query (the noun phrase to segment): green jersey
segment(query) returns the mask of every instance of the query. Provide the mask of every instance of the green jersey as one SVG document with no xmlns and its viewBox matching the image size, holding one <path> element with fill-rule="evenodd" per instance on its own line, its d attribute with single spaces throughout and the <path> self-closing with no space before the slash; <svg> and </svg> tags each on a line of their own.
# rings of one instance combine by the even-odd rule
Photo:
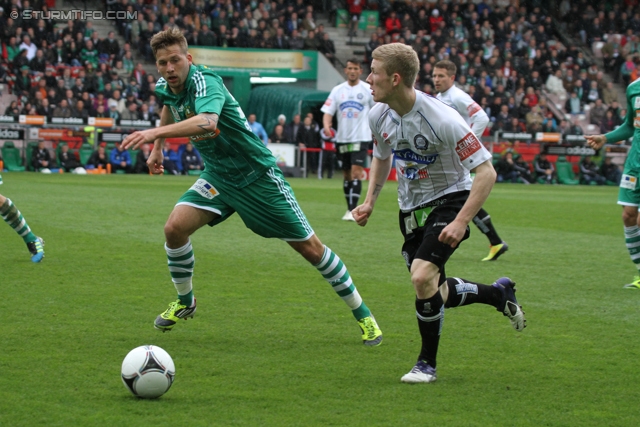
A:
<svg viewBox="0 0 640 427">
<path fill-rule="evenodd" d="M 640 78 L 628 85 L 626 93 L 627 103 L 627 112 L 625 120 L 621 126 L 605 135 L 608 142 L 615 142 L 627 139 L 633 137 L 632 144 L 625 163 L 625 171 L 633 171 L 636 177 L 640 171 Z"/>
<path fill-rule="evenodd" d="M 165 79 L 161 78 L 157 81 L 155 93 L 166 107 L 170 109 L 173 119 L 176 123 L 202 113 L 216 113 L 219 119 L 216 131 L 190 137 L 191 141 L 201 154 L 207 172 L 217 181 L 238 188 L 243 188 L 256 180 L 270 168 L 276 165 L 275 159 L 272 154 L 252 131 L 240 106 L 223 84 L 222 78 L 203 65 L 191 65 L 183 90 L 178 94 L 174 94 L 169 88 Z"/>
</svg>

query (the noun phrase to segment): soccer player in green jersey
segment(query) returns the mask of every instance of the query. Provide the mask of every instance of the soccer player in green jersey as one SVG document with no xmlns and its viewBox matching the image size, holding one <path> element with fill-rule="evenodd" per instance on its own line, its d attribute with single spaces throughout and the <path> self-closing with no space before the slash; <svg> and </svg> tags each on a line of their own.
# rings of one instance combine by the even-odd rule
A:
<svg viewBox="0 0 640 427">
<path fill-rule="evenodd" d="M 0 194 L 0 215 L 3 219 L 25 242 L 31 255 L 32 262 L 37 263 L 43 259 L 44 255 L 44 241 L 33 233 L 21 213 L 10 199 Z M 1 175 L 0 176 L 0 184 L 4 183 L 3 182 Z"/>
<path fill-rule="evenodd" d="M 193 317 L 196 310 L 196 300 L 193 295 L 192 280 L 195 258 L 189 236 L 205 225 L 215 226 L 237 212 L 247 227 L 260 236 L 284 240 L 314 266 L 350 308 L 362 331 L 364 345 L 378 345 L 382 340 L 382 333 L 370 311 L 361 298 L 346 268 L 340 258 L 319 240 L 298 204 L 292 190 L 277 166 L 271 153 L 253 133 L 239 105 L 223 84 L 221 77 L 206 67 L 194 65 L 185 39 L 180 30 L 172 29 L 157 33 L 150 41 L 161 78 L 157 81 L 155 93 L 163 102 L 160 127 L 132 133 L 122 142 L 125 149 L 137 147 L 145 143 L 155 142 L 147 163 L 153 173 L 162 173 L 164 139 L 172 137 L 189 137 L 202 156 L 206 167 L 199 178 L 180 198 L 169 217 L 164 229 L 169 270 L 179 298 L 155 319 L 155 327 L 164 331 L 172 329 L 178 320 Z"/>
<path fill-rule="evenodd" d="M 640 176 L 640 78 L 629 85 L 626 92 L 627 102 L 627 113 L 624 123 L 616 129 L 606 134 L 585 136 L 588 145 L 595 149 L 600 149 L 605 143 L 621 141 L 633 137 L 632 144 L 625 162 L 623 173 L 620 184 L 618 202 L 623 208 L 622 219 L 624 226 L 624 231 L 626 246 L 633 262 L 638 270 L 638 274 L 631 283 L 625 285 L 624 288 L 633 289 L 640 289 L 640 225 L 638 211 L 640 204 L 640 188 L 638 184 Z"/>
</svg>

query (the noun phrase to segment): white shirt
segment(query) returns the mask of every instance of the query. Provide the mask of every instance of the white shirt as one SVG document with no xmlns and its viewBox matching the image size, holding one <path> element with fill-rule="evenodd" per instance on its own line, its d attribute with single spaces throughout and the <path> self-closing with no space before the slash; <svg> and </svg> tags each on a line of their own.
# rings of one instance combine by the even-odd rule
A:
<svg viewBox="0 0 640 427">
<path fill-rule="evenodd" d="M 374 138 L 373 156 L 384 161 L 393 153 L 395 159 L 398 181 L 398 200 L 400 208 L 403 212 L 408 212 L 428 202 L 450 193 L 471 189 L 472 183 L 469 172 L 492 157 L 460 115 L 451 107 L 437 99 L 420 91 L 416 91 L 416 101 L 411 111 L 401 117 L 386 104 L 378 103 L 372 109 L 369 116 L 369 122 Z"/>
<path fill-rule="evenodd" d="M 27 51 L 27 59 L 29 60 L 33 59 L 36 55 L 37 51 L 37 49 L 36 45 L 32 42 L 28 45 L 24 42 L 22 42 L 19 46 L 19 50 L 26 49 Z"/>
<path fill-rule="evenodd" d="M 447 91 L 438 93 L 437 98 L 454 108 L 461 115 L 477 137 L 481 137 L 490 120 L 484 110 L 465 92 L 453 84 Z"/>
<path fill-rule="evenodd" d="M 370 85 L 360 80 L 355 86 L 350 86 L 348 81 L 334 87 L 321 109 L 322 112 L 335 116 L 337 111 L 338 128 L 336 138 L 336 143 L 349 143 L 366 142 L 371 141 L 371 132 L 367 120 L 369 112 L 374 103 L 371 93 Z"/>
</svg>

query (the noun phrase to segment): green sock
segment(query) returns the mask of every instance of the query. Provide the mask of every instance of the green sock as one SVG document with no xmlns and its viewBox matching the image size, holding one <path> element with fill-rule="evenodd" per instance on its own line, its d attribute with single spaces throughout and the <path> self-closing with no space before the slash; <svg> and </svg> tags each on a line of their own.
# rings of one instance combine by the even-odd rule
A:
<svg viewBox="0 0 640 427">
<path fill-rule="evenodd" d="M 339 297 L 350 307 L 355 318 L 359 320 L 372 314 L 362 300 L 345 266 L 337 254 L 333 253 L 331 249 L 325 246 L 325 250 L 321 261 L 315 266 L 327 282 L 331 285 Z"/>
<path fill-rule="evenodd" d="M 7 198 L 2 206 L 0 206 L 0 215 L 8 225 L 22 237 L 25 243 L 29 243 L 37 240 L 37 237 L 32 233 L 30 228 L 21 213 L 12 202 L 11 200 Z"/>
</svg>

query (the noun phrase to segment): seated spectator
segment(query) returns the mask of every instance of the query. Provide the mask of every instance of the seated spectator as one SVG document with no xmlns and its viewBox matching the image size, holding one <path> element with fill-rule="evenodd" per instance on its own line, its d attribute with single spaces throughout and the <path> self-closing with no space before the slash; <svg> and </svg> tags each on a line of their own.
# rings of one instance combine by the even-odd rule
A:
<svg viewBox="0 0 640 427">
<path fill-rule="evenodd" d="M 567 140 L 567 136 L 579 136 L 584 134 L 584 133 L 577 117 L 574 117 L 572 120 L 570 125 L 567 130 L 563 133 L 563 137 L 566 142 Z"/>
<path fill-rule="evenodd" d="M 547 159 L 547 155 L 541 152 L 534 162 L 534 170 L 536 175 L 536 179 L 542 180 L 548 184 L 556 183 L 555 166 Z"/>
<path fill-rule="evenodd" d="M 61 168 L 66 172 L 71 172 L 81 166 L 75 153 L 71 152 L 67 144 L 62 144 L 58 156 L 58 163 Z"/>
<path fill-rule="evenodd" d="M 323 38 L 320 42 L 318 47 L 318 51 L 324 55 L 330 62 L 331 64 L 335 66 L 336 55 L 336 51 L 334 43 L 330 38 L 329 33 L 324 33 Z"/>
<path fill-rule="evenodd" d="M 516 183 L 518 180 L 518 174 L 514 168 L 513 154 L 511 150 L 506 150 L 505 152 L 496 164 L 495 168 L 497 175 L 496 180 L 500 183 L 505 182 L 509 182 Z"/>
<path fill-rule="evenodd" d="M 151 151 L 150 144 L 143 144 L 138 152 L 136 156 L 136 161 L 134 171 L 134 173 L 139 174 L 149 174 L 149 168 L 147 164 L 147 161 L 150 155 Z"/>
<path fill-rule="evenodd" d="M 285 125 L 284 129 L 285 139 L 288 143 L 296 144 L 296 138 L 298 130 L 301 124 L 301 119 L 299 114 L 295 114 L 291 122 Z"/>
<path fill-rule="evenodd" d="M 606 178 L 606 180 L 615 184 L 619 185 L 621 180 L 622 172 L 618 166 L 612 163 L 612 157 L 605 157 L 605 158 L 600 171 L 602 175 Z"/>
<path fill-rule="evenodd" d="M 586 103 L 592 104 L 601 99 L 601 95 L 600 91 L 598 87 L 598 82 L 594 80 L 593 80 L 589 83 L 589 87 L 584 93 L 584 97 L 583 101 Z"/>
<path fill-rule="evenodd" d="M 6 116 L 13 116 L 17 118 L 18 117 L 20 113 L 20 109 L 16 100 L 13 100 L 7 108 L 5 109 L 4 114 Z"/>
<path fill-rule="evenodd" d="M 588 185 L 594 183 L 598 185 L 602 185 L 606 184 L 606 178 L 600 174 L 598 166 L 592 160 L 591 156 L 585 156 L 582 160 L 579 165 L 580 168 L 581 178 L 584 183 Z"/>
<path fill-rule="evenodd" d="M 567 92 L 564 87 L 562 83 L 562 70 L 556 70 L 555 74 L 550 74 L 545 85 L 550 93 L 563 97 L 567 96 Z"/>
<path fill-rule="evenodd" d="M 35 171 L 47 170 L 52 167 L 51 155 L 49 151 L 45 146 L 45 141 L 40 141 L 37 146 L 33 149 L 31 159 L 31 165 Z"/>
<path fill-rule="evenodd" d="M 248 119 L 247 119 L 250 127 L 254 134 L 263 141 L 264 145 L 268 145 L 268 136 L 264 128 L 260 123 L 256 121 L 256 114 L 249 114 Z"/>
<path fill-rule="evenodd" d="M 179 163 L 181 160 L 178 155 L 177 151 L 173 150 L 170 144 L 167 143 L 166 142 L 162 152 L 164 157 L 163 164 L 164 170 L 174 175 L 181 175 L 181 170 L 179 167 Z"/>
<path fill-rule="evenodd" d="M 518 179 L 525 184 L 530 184 L 534 182 L 529 164 L 519 155 L 514 155 L 514 169 L 518 174 Z"/>
<path fill-rule="evenodd" d="M 67 118 L 73 117 L 73 113 L 71 109 L 68 105 L 68 103 L 67 99 L 62 99 L 59 103 L 59 105 L 53 110 L 52 117 Z"/>
<path fill-rule="evenodd" d="M 181 156 L 181 162 L 185 173 L 196 170 L 203 170 L 203 164 L 200 156 L 197 150 L 193 146 L 189 141 L 185 146 L 184 150 Z"/>
<path fill-rule="evenodd" d="M 582 114 L 583 110 L 582 100 L 578 96 L 578 92 L 572 91 L 570 96 L 565 103 L 565 108 L 566 112 L 573 115 Z"/>
<path fill-rule="evenodd" d="M 131 159 L 130 154 L 128 150 L 123 149 L 120 141 L 115 143 L 115 148 L 111 151 L 110 156 L 110 161 L 112 173 L 122 170 L 126 173 L 132 173 Z"/>
<path fill-rule="evenodd" d="M 138 109 L 138 104 L 135 102 L 130 102 L 128 107 L 120 117 L 121 120 L 140 120 L 140 115 Z"/>
<path fill-rule="evenodd" d="M 605 116 L 599 124 L 600 129 L 600 133 L 604 134 L 609 132 L 613 130 L 620 124 L 612 109 L 606 109 Z"/>
<path fill-rule="evenodd" d="M 594 105 L 589 112 L 589 120 L 590 124 L 594 124 L 598 125 L 604 120 L 607 109 L 600 98 L 595 100 Z M 596 82 L 591 82 L 594 83 Z"/>
<path fill-rule="evenodd" d="M 617 101 L 618 97 L 618 91 L 614 88 L 613 83 L 614 82 L 607 82 L 605 87 L 602 91 L 602 100 L 605 105 L 610 105 L 615 101 Z"/>
<path fill-rule="evenodd" d="M 103 142 L 91 155 L 85 166 L 88 169 L 96 169 L 101 168 L 106 169 L 107 165 L 109 162 L 109 158 L 105 150 L 105 145 Z"/>
<path fill-rule="evenodd" d="M 273 133 L 269 136 L 269 143 L 286 143 L 288 142 L 284 133 L 284 128 L 281 124 L 277 124 L 274 128 L 274 129 Z"/>
</svg>

